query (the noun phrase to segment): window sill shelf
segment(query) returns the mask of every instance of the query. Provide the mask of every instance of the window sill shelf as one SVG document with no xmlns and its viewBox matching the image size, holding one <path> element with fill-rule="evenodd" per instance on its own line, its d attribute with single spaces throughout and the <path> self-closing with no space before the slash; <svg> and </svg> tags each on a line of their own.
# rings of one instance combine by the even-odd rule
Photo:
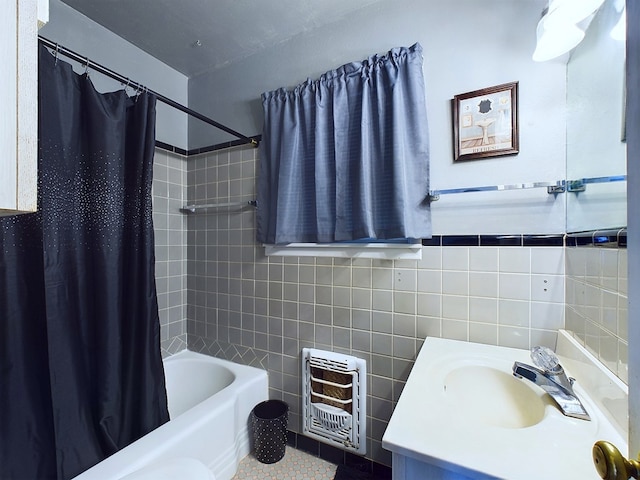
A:
<svg viewBox="0 0 640 480">
<path fill-rule="evenodd" d="M 324 257 L 385 259 L 394 260 L 398 259 L 409 260 L 420 260 L 422 257 L 422 247 L 421 243 L 402 244 L 368 243 L 331 243 L 327 244 L 317 243 L 291 243 L 283 245 L 271 245 L 265 244 L 265 255 L 270 256 Z"/>
</svg>

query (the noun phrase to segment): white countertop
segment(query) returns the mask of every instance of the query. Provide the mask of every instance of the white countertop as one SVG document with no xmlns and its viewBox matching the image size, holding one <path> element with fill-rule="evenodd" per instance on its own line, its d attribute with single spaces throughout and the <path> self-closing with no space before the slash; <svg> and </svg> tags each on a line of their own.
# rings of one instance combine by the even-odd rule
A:
<svg viewBox="0 0 640 480">
<path fill-rule="evenodd" d="M 516 380 L 524 383 L 544 403 L 542 421 L 522 429 L 497 426 L 477 413 L 469 414 L 474 408 L 464 409 L 464 402 L 484 402 L 491 393 L 476 385 L 466 398 L 453 400 L 444 387 L 447 375 L 456 368 L 483 365 L 503 371 L 511 376 L 514 360 L 530 364 L 529 351 L 428 337 L 417 358 L 382 440 L 383 447 L 393 452 L 449 470 L 472 476 L 476 475 L 518 480 L 568 478 L 586 480 L 599 478 L 592 463 L 591 450 L 596 440 L 607 440 L 613 443 L 625 454 L 627 450 L 626 433 L 611 419 L 620 413 L 612 414 L 602 407 L 609 404 L 623 405 L 626 410 L 624 385 L 605 371 L 602 366 L 588 364 L 594 358 L 575 353 L 577 343 L 561 331 L 557 354 L 568 375 L 576 377 L 575 390 L 591 417 L 591 422 L 564 416 L 543 390 L 524 379 Z M 587 385 L 594 390 L 591 395 L 584 389 Z M 606 379 L 599 383 L 595 379 L 601 375 Z M 589 376 L 582 384 L 580 374 Z"/>
</svg>

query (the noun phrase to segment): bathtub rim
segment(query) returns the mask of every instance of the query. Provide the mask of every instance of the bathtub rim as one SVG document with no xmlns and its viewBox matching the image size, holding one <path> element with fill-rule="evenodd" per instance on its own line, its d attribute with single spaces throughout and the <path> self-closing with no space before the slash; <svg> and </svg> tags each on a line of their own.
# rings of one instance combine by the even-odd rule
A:
<svg viewBox="0 0 640 480">
<path fill-rule="evenodd" d="M 267 371 L 257 367 L 249 366 L 185 349 L 164 359 L 163 362 L 187 360 L 192 359 L 218 363 L 230 369 L 235 376 L 232 384 L 196 405 L 175 418 L 153 430 L 144 436 L 76 476 L 71 480 L 118 480 L 154 462 L 163 455 L 163 450 L 167 450 L 168 440 L 178 441 L 199 428 L 200 420 L 212 413 L 208 404 L 210 400 L 215 398 L 216 406 L 227 407 L 231 404 L 235 408 L 238 387 L 231 388 L 235 385 L 241 385 L 244 389 L 264 382 L 266 389 L 264 393 L 268 397 L 268 378 Z M 247 432 L 235 431 L 233 450 L 242 452 L 247 447 L 238 444 L 240 435 Z M 123 466 L 121 461 L 124 455 L 133 460 Z M 208 468 L 217 463 L 203 461 Z M 178 431 L 180 434 L 168 436 L 168 432 Z M 165 442 L 157 442 L 163 438 Z"/>
</svg>

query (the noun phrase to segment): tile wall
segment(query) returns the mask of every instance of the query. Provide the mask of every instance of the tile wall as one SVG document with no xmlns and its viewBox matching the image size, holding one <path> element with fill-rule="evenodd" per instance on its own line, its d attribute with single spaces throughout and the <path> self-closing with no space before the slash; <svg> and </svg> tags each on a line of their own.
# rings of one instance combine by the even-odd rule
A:
<svg viewBox="0 0 640 480">
<path fill-rule="evenodd" d="M 156 275 L 157 292 L 161 330 L 161 345 L 163 356 L 170 355 L 186 348 L 187 337 L 186 332 L 187 301 L 186 288 L 187 262 L 186 255 L 186 217 L 178 210 L 183 206 L 186 195 L 187 161 L 183 156 L 156 149 L 154 159 L 153 184 L 152 188 L 153 200 L 153 216 L 155 237 Z"/>
<path fill-rule="evenodd" d="M 189 349 L 265 368 L 270 372 L 270 396 L 288 401 L 291 409 L 289 429 L 300 433 L 300 349 L 307 346 L 343 352 L 365 358 L 368 363 L 368 458 L 389 466 L 391 455 L 381 447 L 381 437 L 425 336 L 435 336 L 523 348 L 538 344 L 554 346 L 557 329 L 564 327 L 564 248 L 560 246 L 523 247 L 513 246 L 424 246 L 421 261 L 358 260 L 303 257 L 264 257 L 264 248 L 255 243 L 255 210 L 244 207 L 228 207 L 219 211 L 188 216 L 187 243 L 187 329 Z M 258 149 L 238 147 L 188 159 L 187 188 L 188 203 L 244 202 L 255 198 L 255 177 Z"/>
<path fill-rule="evenodd" d="M 611 243 L 606 246 L 512 246 L 442 245 L 439 240 L 423 248 L 422 261 L 355 260 L 302 257 L 265 257 L 263 248 L 254 242 L 255 211 L 248 206 L 227 207 L 188 217 L 178 210 L 186 203 L 239 203 L 254 199 L 258 149 L 238 147 L 190 158 L 156 149 L 153 190 L 156 249 L 156 273 L 163 356 L 187 348 L 269 370 L 272 397 L 284 399 L 291 405 L 290 430 L 300 432 L 300 349 L 306 346 L 340 351 L 367 359 L 369 371 L 368 459 L 388 465 L 391 459 L 379 442 L 424 337 L 435 336 L 522 348 L 540 344 L 554 346 L 556 329 L 571 329 L 587 348 L 623 380 L 627 382 L 627 250 Z"/>
<path fill-rule="evenodd" d="M 618 248 L 615 243 L 607 246 L 566 247 L 566 328 L 572 331 L 594 355 L 623 381 L 628 382 L 628 349 L 627 322 L 628 318 L 627 273 L 627 248 Z"/>
</svg>

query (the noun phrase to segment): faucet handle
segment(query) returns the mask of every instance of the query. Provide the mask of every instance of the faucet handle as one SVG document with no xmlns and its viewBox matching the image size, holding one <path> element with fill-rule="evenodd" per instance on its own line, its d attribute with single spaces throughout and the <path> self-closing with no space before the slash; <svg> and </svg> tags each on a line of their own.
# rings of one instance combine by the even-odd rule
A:
<svg viewBox="0 0 640 480">
<path fill-rule="evenodd" d="M 559 359 L 556 355 L 550 348 L 542 346 L 535 346 L 532 350 L 530 355 L 533 362 L 537 367 L 543 370 L 554 373 L 559 372 L 562 368 L 559 363 Z"/>
</svg>

